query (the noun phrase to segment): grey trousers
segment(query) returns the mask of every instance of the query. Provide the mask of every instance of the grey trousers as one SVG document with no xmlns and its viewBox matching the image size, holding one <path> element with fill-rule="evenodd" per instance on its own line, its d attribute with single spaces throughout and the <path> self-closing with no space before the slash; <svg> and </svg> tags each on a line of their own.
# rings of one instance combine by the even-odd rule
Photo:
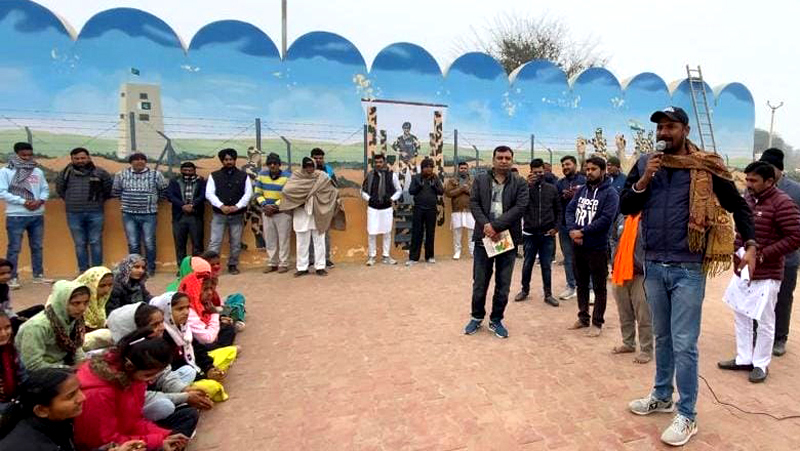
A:
<svg viewBox="0 0 800 451">
<path fill-rule="evenodd" d="M 617 304 L 623 344 L 632 348 L 636 349 L 636 334 L 638 330 L 640 348 L 641 352 L 651 354 L 653 350 L 653 341 L 651 313 L 645 296 L 643 275 L 635 275 L 633 279 L 622 286 L 612 284 L 613 293 Z"/>
<path fill-rule="evenodd" d="M 228 227 L 229 242 L 230 248 L 227 266 L 237 266 L 239 261 L 239 255 L 241 251 L 242 237 L 244 222 L 244 214 L 226 215 L 214 212 L 210 228 L 210 239 L 208 249 L 215 252 L 220 253 L 220 250 L 225 232 L 225 228 Z"/>
<path fill-rule="evenodd" d="M 285 213 L 276 213 L 271 216 L 262 215 L 263 232 L 268 259 L 267 266 L 288 267 L 288 263 L 290 255 L 290 241 L 292 230 L 292 215 Z"/>
</svg>

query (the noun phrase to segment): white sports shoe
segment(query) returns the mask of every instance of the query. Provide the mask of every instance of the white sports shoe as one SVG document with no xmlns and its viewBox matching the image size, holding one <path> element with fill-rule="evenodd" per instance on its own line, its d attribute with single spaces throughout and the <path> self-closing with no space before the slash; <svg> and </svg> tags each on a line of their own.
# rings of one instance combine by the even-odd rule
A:
<svg viewBox="0 0 800 451">
<path fill-rule="evenodd" d="M 661 440 L 665 443 L 672 446 L 682 446 L 688 442 L 698 431 L 697 422 L 686 417 L 680 414 L 677 414 L 668 428 L 661 434 Z"/>
</svg>

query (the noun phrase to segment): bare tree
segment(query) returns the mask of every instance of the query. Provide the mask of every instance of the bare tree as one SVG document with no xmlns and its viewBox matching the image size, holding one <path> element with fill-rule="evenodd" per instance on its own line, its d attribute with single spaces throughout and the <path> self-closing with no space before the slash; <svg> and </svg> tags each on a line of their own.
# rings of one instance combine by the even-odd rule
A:
<svg viewBox="0 0 800 451">
<path fill-rule="evenodd" d="M 599 40 L 593 36 L 583 41 L 574 38 L 566 24 L 561 20 L 543 16 L 539 17 L 521 16 L 505 13 L 490 21 L 481 29 L 472 28 L 472 37 L 457 42 L 455 49 L 459 54 L 469 51 L 479 50 L 491 55 L 501 63 L 507 73 L 510 73 L 526 62 L 537 59 L 548 60 L 559 66 L 570 77 L 589 67 L 604 67 L 609 59 L 598 51 Z"/>
</svg>

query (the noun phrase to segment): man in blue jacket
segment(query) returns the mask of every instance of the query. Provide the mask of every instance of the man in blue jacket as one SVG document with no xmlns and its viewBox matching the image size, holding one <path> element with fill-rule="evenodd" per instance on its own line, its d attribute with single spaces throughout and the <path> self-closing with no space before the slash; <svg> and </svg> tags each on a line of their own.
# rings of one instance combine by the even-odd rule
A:
<svg viewBox="0 0 800 451">
<path fill-rule="evenodd" d="M 608 240 L 609 230 L 618 211 L 619 197 L 616 191 L 612 188 L 610 179 L 606 177 L 606 161 L 600 157 L 591 157 L 585 162 L 586 183 L 577 193 L 567 206 L 566 213 L 569 235 L 573 242 L 574 256 L 574 271 L 576 276 L 578 305 L 579 309 L 578 319 L 569 329 L 590 328 L 585 334 L 590 337 L 598 337 L 602 329 L 607 298 L 606 282 L 608 275 Z M 590 277 L 595 295 L 595 303 L 591 316 L 589 312 L 589 289 Z"/>
<path fill-rule="evenodd" d="M 187 244 L 190 238 L 193 246 L 191 256 L 198 256 L 204 252 L 203 240 L 204 232 L 205 197 L 206 182 L 203 178 L 197 175 L 194 163 L 188 161 L 181 164 L 180 170 L 181 174 L 170 181 L 166 191 L 166 197 L 172 206 L 172 224 L 177 266 L 180 266 L 187 253 Z"/>
</svg>

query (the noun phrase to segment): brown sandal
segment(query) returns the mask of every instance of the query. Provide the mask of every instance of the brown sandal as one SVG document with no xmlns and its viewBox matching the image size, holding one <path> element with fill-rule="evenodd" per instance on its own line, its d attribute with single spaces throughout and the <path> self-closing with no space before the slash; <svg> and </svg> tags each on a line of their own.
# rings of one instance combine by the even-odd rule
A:
<svg viewBox="0 0 800 451">
<path fill-rule="evenodd" d="M 634 358 L 634 362 L 640 364 L 644 364 L 649 363 L 652 359 L 652 355 L 649 353 L 641 352 Z"/>
<path fill-rule="evenodd" d="M 612 350 L 612 354 L 618 354 L 631 353 L 635 352 L 635 348 L 630 347 L 626 345 L 623 345 L 619 346 L 615 346 Z"/>
</svg>

